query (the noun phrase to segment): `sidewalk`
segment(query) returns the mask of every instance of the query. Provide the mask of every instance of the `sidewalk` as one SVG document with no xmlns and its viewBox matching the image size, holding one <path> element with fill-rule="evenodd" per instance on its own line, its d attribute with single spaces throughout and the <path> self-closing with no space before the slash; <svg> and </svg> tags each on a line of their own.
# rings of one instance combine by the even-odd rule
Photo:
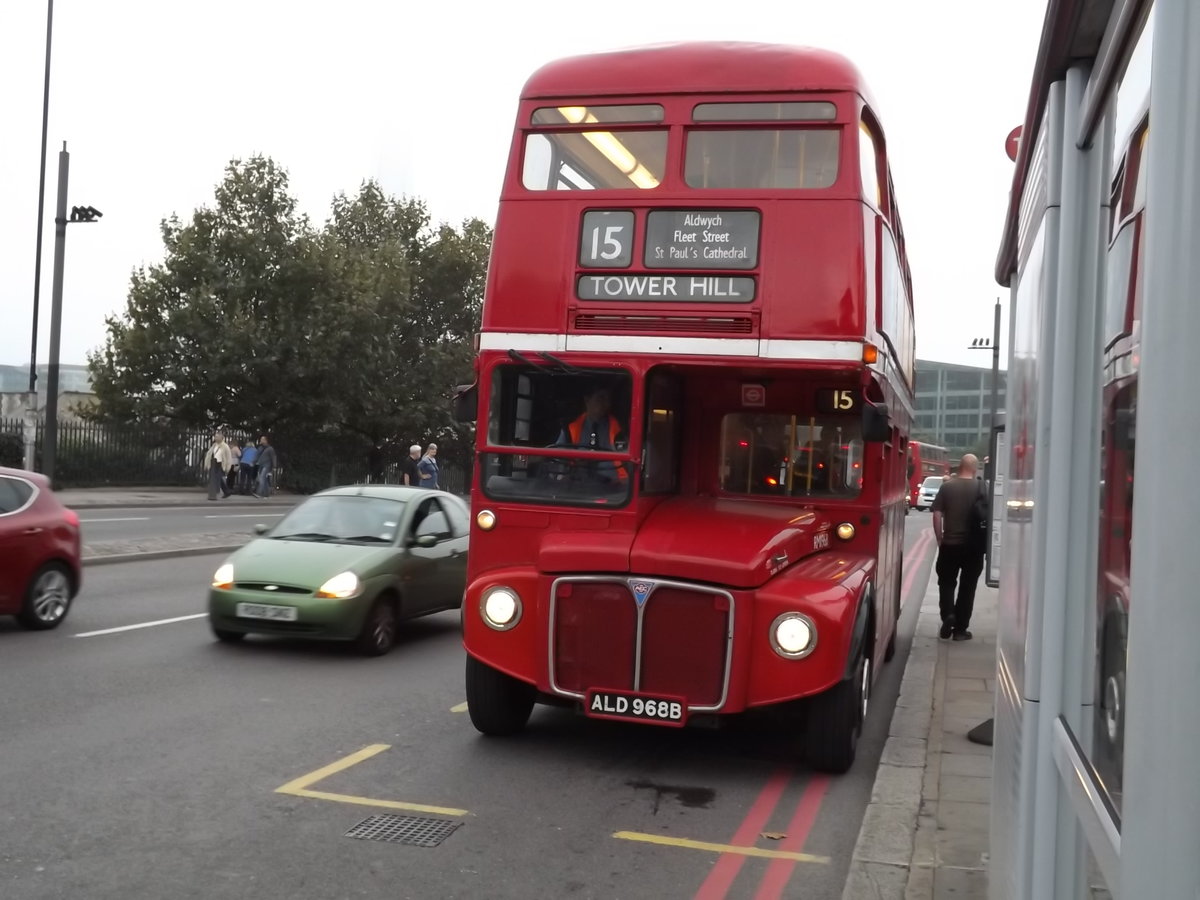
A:
<svg viewBox="0 0 1200 900">
<path fill-rule="evenodd" d="M 82 548 L 82 565 L 89 566 L 213 554 L 235 551 L 255 537 L 249 530 L 245 532 L 224 532 L 176 535 L 146 538 L 138 540 L 122 540 L 87 542 Z"/>
<path fill-rule="evenodd" d="M 56 491 L 55 496 L 66 506 L 75 510 L 137 507 L 182 506 L 201 506 L 207 503 L 207 493 L 204 487 L 198 486 L 194 488 L 169 488 L 147 487 L 72 489 Z M 229 499 L 217 501 L 225 505 L 280 505 L 293 506 L 303 498 L 293 494 L 277 493 L 261 500 L 249 495 L 233 495 Z"/>
<path fill-rule="evenodd" d="M 940 641 L 936 635 L 940 624 L 936 576 L 931 572 L 891 725 L 842 896 L 846 900 L 986 900 L 992 760 L 990 747 L 968 742 L 966 733 L 994 715 L 997 592 L 980 581 L 970 628 L 974 639 L 966 642 Z"/>
<path fill-rule="evenodd" d="M 233 552 L 254 537 L 249 524 L 244 532 L 226 531 L 150 537 L 132 540 L 86 541 L 82 549 L 82 563 L 86 566 Z M 129 508 L 206 507 L 210 505 L 204 488 L 173 488 L 135 487 L 119 488 L 70 489 L 55 492 L 56 497 L 66 506 L 77 511 Z M 235 495 L 212 504 L 212 508 L 278 508 L 294 506 L 305 498 L 292 494 L 278 493 L 261 500 L 249 495 Z"/>
</svg>

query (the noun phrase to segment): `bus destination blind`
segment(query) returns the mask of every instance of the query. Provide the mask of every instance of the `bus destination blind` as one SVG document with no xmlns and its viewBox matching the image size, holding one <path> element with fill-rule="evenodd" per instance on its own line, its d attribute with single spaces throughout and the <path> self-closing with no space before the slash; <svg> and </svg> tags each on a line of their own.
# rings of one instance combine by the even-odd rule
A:
<svg viewBox="0 0 1200 900">
<path fill-rule="evenodd" d="M 648 212 L 644 250 L 644 265 L 648 268 L 670 268 L 736 270 L 754 269 L 757 265 L 760 213 L 756 211 L 723 210 L 659 211 Z"/>
</svg>

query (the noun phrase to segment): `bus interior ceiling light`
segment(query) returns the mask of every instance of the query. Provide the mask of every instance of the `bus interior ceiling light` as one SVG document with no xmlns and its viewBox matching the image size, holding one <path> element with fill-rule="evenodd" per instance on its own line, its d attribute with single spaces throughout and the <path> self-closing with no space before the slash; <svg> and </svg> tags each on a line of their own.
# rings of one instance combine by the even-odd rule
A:
<svg viewBox="0 0 1200 900">
<path fill-rule="evenodd" d="M 485 622 L 495 630 L 508 630 L 520 620 L 521 605 L 519 597 L 513 589 L 506 587 L 493 587 L 484 592 L 482 599 L 481 609 Z"/>
<path fill-rule="evenodd" d="M 799 659 L 811 653 L 816 643 L 816 630 L 812 620 L 800 613 L 790 612 L 779 615 L 772 624 L 770 634 L 772 647 L 781 656 L 791 659 Z"/>
<path fill-rule="evenodd" d="M 657 187 L 659 183 L 658 179 L 646 169 L 619 139 L 610 132 L 582 132 L 583 136 L 613 164 L 621 173 L 625 175 L 639 188 L 646 189 Z M 572 124 L 586 124 L 597 123 L 598 119 L 584 107 L 560 107 L 559 112 Z"/>
</svg>

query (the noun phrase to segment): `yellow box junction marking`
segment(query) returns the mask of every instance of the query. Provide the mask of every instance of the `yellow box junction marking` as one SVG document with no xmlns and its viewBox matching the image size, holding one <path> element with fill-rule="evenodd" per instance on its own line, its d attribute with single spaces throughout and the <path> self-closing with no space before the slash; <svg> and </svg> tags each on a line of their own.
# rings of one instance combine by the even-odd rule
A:
<svg viewBox="0 0 1200 900">
<path fill-rule="evenodd" d="M 706 842 L 660 835 L 627 831 L 620 831 L 613 834 L 615 839 L 634 841 L 716 853 L 729 853 L 761 858 L 790 860 L 802 862 L 829 864 L 829 857 L 793 851 L 771 850 L 750 846 L 740 846 Z"/>
<path fill-rule="evenodd" d="M 277 793 L 350 804 L 429 813 L 457 817 L 463 817 L 471 814 L 467 810 L 389 800 L 382 800 L 351 795 L 312 790 L 311 786 L 335 774 L 343 771 L 390 748 L 388 744 L 374 744 L 364 748 L 322 768 L 294 780 L 276 789 Z"/>
<path fill-rule="evenodd" d="M 456 705 L 449 710 L 453 713 L 457 713 L 466 712 L 468 709 L 468 703 L 465 701 Z"/>
</svg>

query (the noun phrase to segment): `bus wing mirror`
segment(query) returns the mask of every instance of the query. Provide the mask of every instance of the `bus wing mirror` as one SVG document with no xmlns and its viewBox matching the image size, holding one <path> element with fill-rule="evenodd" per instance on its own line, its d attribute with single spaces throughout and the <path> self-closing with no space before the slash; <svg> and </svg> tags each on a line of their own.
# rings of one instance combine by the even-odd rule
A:
<svg viewBox="0 0 1200 900">
<path fill-rule="evenodd" d="M 474 422 L 477 417 L 478 397 L 477 382 L 469 385 L 458 385 L 454 397 L 454 416 L 456 421 L 466 423 Z"/>
<path fill-rule="evenodd" d="M 891 429 L 887 407 L 884 402 L 864 402 L 863 411 L 862 431 L 864 440 L 871 442 L 880 442 L 887 441 L 891 435 Z"/>
</svg>

